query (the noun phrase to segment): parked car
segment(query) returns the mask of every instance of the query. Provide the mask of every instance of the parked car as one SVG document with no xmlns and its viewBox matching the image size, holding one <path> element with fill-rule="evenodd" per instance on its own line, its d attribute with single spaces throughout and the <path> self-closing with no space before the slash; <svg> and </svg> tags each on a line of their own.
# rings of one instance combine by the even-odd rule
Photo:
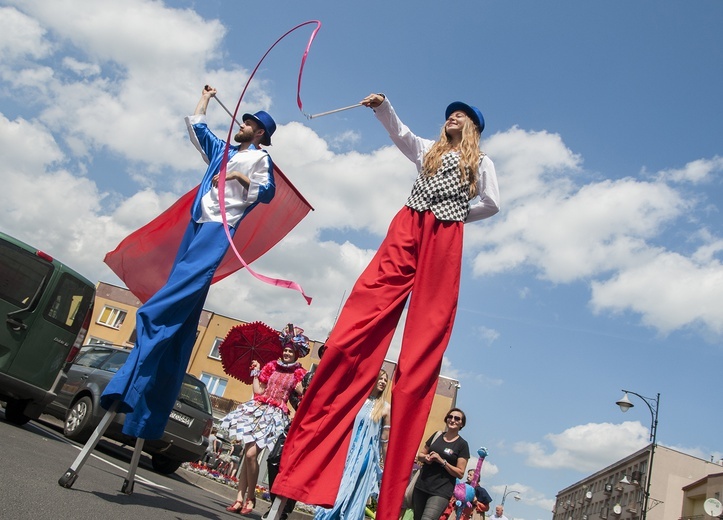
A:
<svg viewBox="0 0 723 520">
<path fill-rule="evenodd" d="M 125 362 L 130 353 L 129 349 L 107 345 L 83 346 L 75 360 L 67 364 L 54 401 L 47 406 L 45 412 L 64 420 L 64 436 L 82 442 L 86 442 L 106 413 L 99 403 L 101 394 L 113 376 Z M 160 473 L 171 474 L 184 462 L 197 460 L 203 456 L 206 450 L 213 422 L 211 402 L 205 384 L 194 376 L 186 374 L 177 400 L 171 413 L 162 438 L 158 440 L 145 440 L 143 450 L 151 455 L 153 468 Z M 106 437 L 128 444 L 133 444 L 136 440 L 121 432 L 125 414 L 118 413 L 105 432 Z"/>
<path fill-rule="evenodd" d="M 5 417 L 7 421 L 20 425 L 39 416 L 46 405 L 55 399 L 54 391 L 65 362 L 75 356 L 84 340 L 91 317 L 95 288 L 91 282 L 52 256 L 0 232 L 0 313 L 3 323 L 0 327 L 0 401 L 5 402 Z"/>
</svg>

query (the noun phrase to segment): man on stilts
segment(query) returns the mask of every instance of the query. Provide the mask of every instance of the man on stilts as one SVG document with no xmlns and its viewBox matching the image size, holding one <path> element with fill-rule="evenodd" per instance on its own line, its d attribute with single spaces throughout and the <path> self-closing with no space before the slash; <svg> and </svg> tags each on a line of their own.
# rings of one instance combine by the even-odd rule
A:
<svg viewBox="0 0 723 520">
<path fill-rule="evenodd" d="M 220 172 L 227 145 L 209 130 L 205 118 L 208 102 L 217 93 L 213 87 L 205 86 L 193 116 L 185 118 L 191 140 L 209 165 L 193 202 L 190 219 L 166 283 L 137 310 L 137 341 L 127 361 L 111 381 L 101 397 L 101 405 L 107 409 L 117 400 L 117 411 L 127 413 L 123 430 L 125 434 L 144 439 L 155 439 L 161 437 L 179 391 L 195 340 L 199 318 L 215 272 L 230 246 L 221 217 L 224 211 L 232 237 L 240 221 L 259 204 L 270 202 L 276 193 L 271 157 L 260 145 L 270 145 L 276 125 L 271 116 L 263 111 L 243 115 L 241 125 L 234 138 L 237 145 L 229 147 L 225 181 L 225 207 L 220 206 L 218 189 Z"/>
</svg>

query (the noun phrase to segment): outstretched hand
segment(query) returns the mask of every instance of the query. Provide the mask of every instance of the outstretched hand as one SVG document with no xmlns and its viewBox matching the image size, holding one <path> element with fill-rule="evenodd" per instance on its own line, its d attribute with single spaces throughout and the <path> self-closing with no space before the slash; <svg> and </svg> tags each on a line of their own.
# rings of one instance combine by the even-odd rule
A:
<svg viewBox="0 0 723 520">
<path fill-rule="evenodd" d="M 366 107 L 375 108 L 377 107 L 384 101 L 385 97 L 383 94 L 373 93 L 363 99 L 360 103 Z"/>
</svg>

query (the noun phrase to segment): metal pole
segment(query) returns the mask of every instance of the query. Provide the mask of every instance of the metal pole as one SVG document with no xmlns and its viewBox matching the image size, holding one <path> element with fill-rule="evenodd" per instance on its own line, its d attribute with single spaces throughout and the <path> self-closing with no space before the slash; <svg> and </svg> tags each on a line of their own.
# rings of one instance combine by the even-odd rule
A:
<svg viewBox="0 0 723 520">
<path fill-rule="evenodd" d="M 649 402 L 645 400 L 651 412 L 653 420 L 651 430 L 652 443 L 651 445 L 648 472 L 646 485 L 646 489 L 644 497 L 644 504 L 642 520 L 647 520 L 647 515 L 650 495 L 650 491 L 652 476 L 653 462 L 656 444 L 658 419 L 658 409 L 660 394 L 657 392 L 656 399 L 656 405 L 654 411 Z"/>
<path fill-rule="evenodd" d="M 641 520 L 647 520 L 647 515 L 650 495 L 650 491 L 652 476 L 653 463 L 657 437 L 658 415 L 658 410 L 660 398 L 660 393 L 657 394 L 655 399 L 645 397 L 635 392 L 624 390 L 623 391 L 637 396 L 643 400 L 648 407 L 651 413 L 652 420 L 651 424 L 650 437 L 651 442 L 647 476 L 642 511 Z M 654 401 L 655 405 L 652 404 Z"/>
<path fill-rule="evenodd" d="M 328 115 L 347 110 L 362 106 L 363 106 L 361 102 L 356 104 L 352 105 L 332 110 L 316 114 L 305 114 L 308 120 L 320 117 Z"/>
<path fill-rule="evenodd" d="M 510 490 L 508 493 L 507 488 L 509 486 L 505 486 L 505 489 L 503 494 L 503 498 L 500 505 L 503 506 L 504 506 L 505 500 L 508 495 L 513 493 L 517 493 L 519 495 L 520 492 L 516 490 Z M 520 500 L 520 498 L 515 496 L 516 500 Z"/>
</svg>

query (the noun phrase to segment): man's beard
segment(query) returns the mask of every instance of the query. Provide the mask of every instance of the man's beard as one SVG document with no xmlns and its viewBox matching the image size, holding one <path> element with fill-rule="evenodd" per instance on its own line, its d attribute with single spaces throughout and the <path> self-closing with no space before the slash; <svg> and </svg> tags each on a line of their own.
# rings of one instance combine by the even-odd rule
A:
<svg viewBox="0 0 723 520">
<path fill-rule="evenodd" d="M 245 133 L 241 131 L 239 131 L 234 137 L 234 141 L 238 144 L 251 142 L 253 138 L 253 133 Z"/>
</svg>

